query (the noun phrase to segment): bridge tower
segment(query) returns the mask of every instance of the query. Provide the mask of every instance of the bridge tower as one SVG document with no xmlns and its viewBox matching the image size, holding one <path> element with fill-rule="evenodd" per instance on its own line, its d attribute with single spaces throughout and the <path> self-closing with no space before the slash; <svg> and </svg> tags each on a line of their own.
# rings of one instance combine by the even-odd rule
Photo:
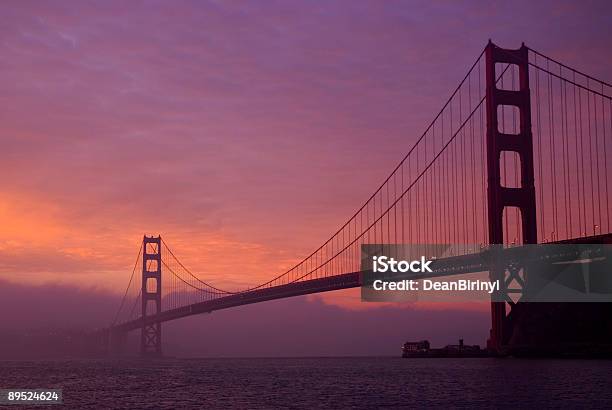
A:
<svg viewBox="0 0 612 410">
<path fill-rule="evenodd" d="M 141 331 L 141 355 L 146 356 L 161 356 L 161 322 L 150 321 L 148 317 L 154 315 L 159 315 L 161 311 L 161 236 L 151 237 L 144 236 L 143 240 L 142 279 L 142 286 L 141 290 L 142 300 L 142 321 L 143 325 Z"/>
<path fill-rule="evenodd" d="M 490 244 L 504 244 L 504 227 L 503 220 L 504 208 L 515 207 L 519 209 L 521 221 L 520 227 L 524 244 L 537 244 L 536 206 L 534 180 L 534 169 L 528 58 L 528 48 L 523 44 L 519 50 L 501 49 L 489 41 L 486 51 L 486 101 L 487 131 L 486 140 L 488 185 L 487 190 L 487 197 Z M 513 324 L 520 306 L 508 299 L 509 311 L 506 310 L 506 302 L 492 302 L 491 307 L 492 325 L 488 348 L 501 354 L 512 336 Z M 511 292 L 520 293 L 526 282 L 525 271 L 521 277 L 520 272 L 500 266 L 492 269 L 490 273 L 492 280 L 500 280 L 501 289 L 504 294 Z M 500 177 L 502 152 L 517 152 L 520 162 L 520 187 L 503 187 Z M 518 90 L 506 90 L 498 88 L 496 82 L 496 64 L 504 65 L 509 64 L 518 66 L 519 80 Z M 518 134 L 509 134 L 499 130 L 498 111 L 499 106 L 508 106 L 517 107 L 519 114 L 520 126 Z M 509 285 L 514 282 L 519 285 L 520 289 L 509 289 Z"/>
</svg>

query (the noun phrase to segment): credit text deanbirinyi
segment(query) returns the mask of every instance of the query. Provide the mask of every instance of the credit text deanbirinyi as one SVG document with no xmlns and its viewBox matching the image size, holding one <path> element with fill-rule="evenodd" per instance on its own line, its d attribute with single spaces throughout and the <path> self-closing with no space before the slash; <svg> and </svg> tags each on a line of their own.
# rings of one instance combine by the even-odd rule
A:
<svg viewBox="0 0 612 410">
<path fill-rule="evenodd" d="M 460 279 L 448 281 L 437 281 L 427 279 L 419 280 L 403 280 L 389 281 L 378 279 L 373 282 L 373 290 L 382 291 L 458 291 L 485 291 L 489 294 L 499 290 L 499 281 L 487 281 Z M 397 260 L 383 256 L 373 256 L 373 272 L 378 273 L 392 272 L 397 273 L 404 273 L 408 272 L 421 273 L 433 273 L 429 266 L 432 262 L 423 256 L 418 260 L 409 261 L 403 260 Z"/>
</svg>

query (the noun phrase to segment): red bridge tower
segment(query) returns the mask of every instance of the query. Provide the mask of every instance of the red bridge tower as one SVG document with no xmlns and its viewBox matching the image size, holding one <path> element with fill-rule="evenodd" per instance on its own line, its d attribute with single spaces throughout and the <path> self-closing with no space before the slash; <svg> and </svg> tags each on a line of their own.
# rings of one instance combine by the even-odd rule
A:
<svg viewBox="0 0 612 410">
<path fill-rule="evenodd" d="M 528 48 L 524 45 L 518 50 L 501 49 L 489 41 L 486 51 L 486 97 L 487 131 L 486 139 L 488 184 L 487 195 L 488 204 L 489 244 L 504 244 L 503 212 L 506 207 L 517 207 L 520 211 L 521 222 L 520 226 L 523 244 L 537 244 L 536 206 L 534 180 L 534 169 L 528 58 Z M 491 302 L 492 327 L 488 347 L 500 353 L 509 342 L 514 325 L 513 321 L 520 309 L 519 305 L 508 299 L 510 311 L 506 312 L 506 302 Z M 513 291 L 518 294 L 525 285 L 526 280 L 525 271 L 508 270 L 505 266 L 491 270 L 491 280 L 500 280 L 501 290 L 506 294 Z M 520 187 L 503 187 L 500 176 L 502 152 L 516 152 L 520 160 Z M 497 63 L 517 65 L 519 74 L 519 90 L 506 90 L 498 88 L 495 68 Z M 518 134 L 510 134 L 499 131 L 498 110 L 499 106 L 513 106 L 519 110 L 520 129 Z M 521 289 L 509 289 L 507 286 L 513 282 L 519 285 Z"/>
<path fill-rule="evenodd" d="M 161 302 L 161 237 L 150 237 L 144 236 L 143 241 L 142 282 L 141 294 L 142 296 L 142 318 L 141 341 L 141 354 L 144 356 L 161 356 L 161 322 L 149 321 L 148 317 L 154 315 L 159 315 L 162 309 Z"/>
</svg>

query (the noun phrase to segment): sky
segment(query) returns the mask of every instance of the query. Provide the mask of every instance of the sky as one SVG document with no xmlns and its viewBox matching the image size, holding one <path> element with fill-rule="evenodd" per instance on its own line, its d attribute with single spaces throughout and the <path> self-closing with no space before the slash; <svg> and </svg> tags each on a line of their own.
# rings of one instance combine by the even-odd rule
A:
<svg viewBox="0 0 612 410">
<path fill-rule="evenodd" d="M 406 153 L 490 38 L 502 47 L 518 48 L 521 42 L 603 80 L 611 81 L 612 3 L 604 1 L 544 2 L 297 1 L 227 2 L 209 1 L 59 2 L 3 2 L 0 17 L 0 173 L 0 277 L 4 283 L 34 286 L 61 286 L 119 294 L 123 291 L 143 234 L 161 234 L 185 264 L 204 279 L 222 288 L 239 288 L 271 278 L 314 250 L 361 205 Z M 309 301 L 353 308 L 359 291 L 345 291 L 310 297 Z"/>
</svg>

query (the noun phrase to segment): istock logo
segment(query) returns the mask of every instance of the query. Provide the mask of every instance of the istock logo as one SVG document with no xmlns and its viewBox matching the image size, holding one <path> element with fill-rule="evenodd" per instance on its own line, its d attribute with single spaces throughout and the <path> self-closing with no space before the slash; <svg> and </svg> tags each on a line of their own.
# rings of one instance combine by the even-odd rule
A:
<svg viewBox="0 0 612 410">
<path fill-rule="evenodd" d="M 423 256 L 418 260 L 409 261 L 403 260 L 398 261 L 393 258 L 389 258 L 386 256 L 373 256 L 373 272 L 391 272 L 398 273 L 412 272 L 416 273 L 421 272 L 432 272 L 431 268 L 428 268 L 432 261 L 427 259 Z"/>
</svg>

